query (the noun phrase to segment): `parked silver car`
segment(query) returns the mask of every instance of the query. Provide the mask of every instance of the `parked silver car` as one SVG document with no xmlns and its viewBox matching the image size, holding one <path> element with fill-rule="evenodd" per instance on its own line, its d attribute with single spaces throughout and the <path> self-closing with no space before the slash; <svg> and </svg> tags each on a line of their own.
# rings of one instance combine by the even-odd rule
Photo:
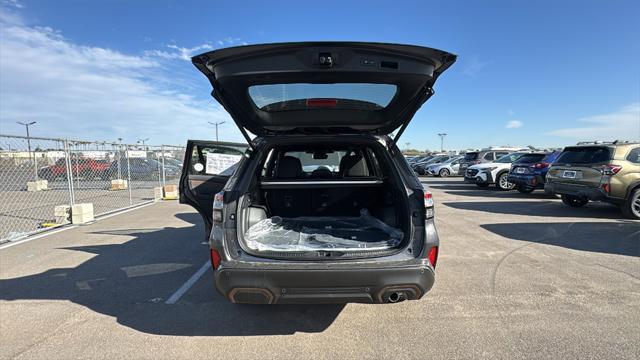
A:
<svg viewBox="0 0 640 360">
<path fill-rule="evenodd" d="M 460 163 L 464 156 L 458 156 L 441 163 L 433 164 L 429 165 L 426 169 L 427 174 L 430 175 L 442 177 L 447 177 L 451 175 L 457 175 L 459 169 Z"/>
</svg>

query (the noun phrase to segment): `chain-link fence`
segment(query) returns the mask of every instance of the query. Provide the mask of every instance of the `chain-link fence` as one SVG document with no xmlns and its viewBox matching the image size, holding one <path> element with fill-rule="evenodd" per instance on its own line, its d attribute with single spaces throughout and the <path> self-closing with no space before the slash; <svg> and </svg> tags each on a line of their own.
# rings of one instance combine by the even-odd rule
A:
<svg viewBox="0 0 640 360">
<path fill-rule="evenodd" d="M 0 242 L 14 240 L 48 228 L 62 225 L 65 221 L 56 216 L 56 206 L 92 203 L 94 215 L 98 216 L 153 201 L 155 197 L 154 188 L 166 185 L 178 185 L 185 151 L 184 147 L 165 145 L 159 146 L 137 145 L 103 142 L 95 142 L 6 135 L 0 135 L 0 224 Z"/>
</svg>

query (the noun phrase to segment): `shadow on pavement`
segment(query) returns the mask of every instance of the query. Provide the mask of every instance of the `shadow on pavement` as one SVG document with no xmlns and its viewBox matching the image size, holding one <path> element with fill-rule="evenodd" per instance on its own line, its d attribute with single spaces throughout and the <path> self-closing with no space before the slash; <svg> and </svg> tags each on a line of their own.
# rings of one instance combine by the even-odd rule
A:
<svg viewBox="0 0 640 360">
<path fill-rule="evenodd" d="M 587 222 L 565 223 L 509 223 L 480 225 L 485 229 L 503 237 L 515 240 L 545 244 L 564 247 L 569 249 L 640 257 L 640 223 L 629 220 L 618 222 Z"/>
<path fill-rule="evenodd" d="M 98 233 L 110 235 L 128 235 L 134 238 L 123 243 L 63 248 L 69 251 L 80 251 L 95 254 L 91 259 L 73 268 L 59 268 L 33 275 L 10 279 L 0 280 L 0 300 L 67 300 L 82 305 L 99 313 L 115 317 L 120 324 L 147 333 L 166 335 L 193 336 L 238 336 L 291 334 L 297 332 L 321 332 L 331 325 L 345 305 L 327 305 L 317 306 L 293 305 L 287 306 L 233 305 L 214 290 L 213 275 L 210 269 L 197 283 L 206 283 L 205 295 L 169 305 L 163 302 L 208 261 L 208 247 L 199 243 L 203 229 L 200 216 L 196 213 L 183 213 L 175 216 L 195 226 L 180 228 L 162 228 L 153 230 L 123 229 Z"/>
<path fill-rule="evenodd" d="M 446 193 L 452 195 L 458 196 L 479 197 L 509 198 L 524 199 L 556 199 L 556 197 L 547 194 L 542 190 L 537 190 L 528 194 L 524 194 L 517 191 L 501 191 L 492 186 L 486 189 L 480 189 L 475 185 L 471 184 L 473 190 L 461 190 L 460 186 L 455 188 L 451 187 Z"/>
<path fill-rule="evenodd" d="M 455 209 L 479 211 L 492 213 L 516 215 L 537 216 L 565 217 L 588 218 L 624 219 L 623 215 L 617 207 L 613 205 L 604 203 L 591 203 L 582 208 L 572 208 L 563 204 L 559 201 L 538 201 L 534 202 L 528 201 L 472 201 L 468 202 L 446 202 L 443 204 Z M 640 224 L 636 223 L 639 228 Z"/>
</svg>

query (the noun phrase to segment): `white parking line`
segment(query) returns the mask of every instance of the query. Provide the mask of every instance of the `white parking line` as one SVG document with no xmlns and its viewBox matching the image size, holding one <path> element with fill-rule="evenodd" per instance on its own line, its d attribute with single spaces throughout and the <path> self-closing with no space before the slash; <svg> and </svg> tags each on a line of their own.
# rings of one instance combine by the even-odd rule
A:
<svg viewBox="0 0 640 360">
<path fill-rule="evenodd" d="M 203 266 L 193 275 L 175 292 L 165 302 L 165 304 L 174 304 L 188 291 L 211 266 L 209 260 L 203 264 Z"/>
</svg>

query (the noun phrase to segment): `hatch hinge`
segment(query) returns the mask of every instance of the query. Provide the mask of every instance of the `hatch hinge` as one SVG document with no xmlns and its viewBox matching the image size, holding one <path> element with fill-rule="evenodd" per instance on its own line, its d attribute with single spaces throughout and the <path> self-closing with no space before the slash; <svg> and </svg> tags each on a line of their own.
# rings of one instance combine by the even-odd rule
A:
<svg viewBox="0 0 640 360">
<path fill-rule="evenodd" d="M 400 113 L 398 117 L 403 117 L 409 115 L 405 113 L 409 110 L 407 109 L 416 108 L 413 105 L 418 102 L 421 104 L 427 101 L 434 93 L 433 87 L 425 87 L 423 91 L 424 91 L 423 95 L 418 97 L 413 101 L 408 104 Z M 402 126 L 399 129 L 395 136 L 392 140 L 388 147 L 391 149 L 398 141 L 400 137 L 409 125 L 410 121 L 404 121 Z M 410 114 L 409 119 L 414 115 Z"/>
</svg>

